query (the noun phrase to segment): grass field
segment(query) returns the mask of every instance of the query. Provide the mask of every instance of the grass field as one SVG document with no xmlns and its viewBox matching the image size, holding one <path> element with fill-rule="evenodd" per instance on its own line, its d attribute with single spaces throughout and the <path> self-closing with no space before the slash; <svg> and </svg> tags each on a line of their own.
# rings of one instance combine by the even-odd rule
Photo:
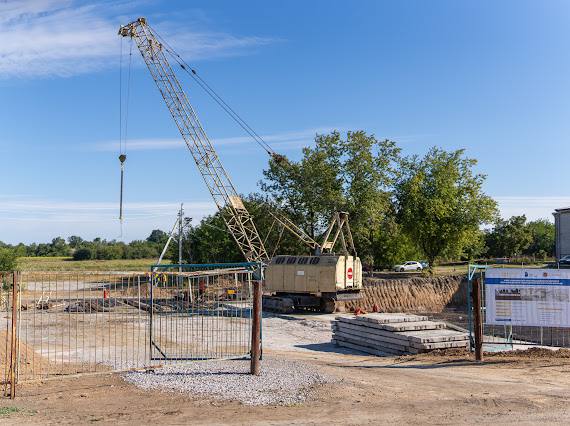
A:
<svg viewBox="0 0 570 426">
<path fill-rule="evenodd" d="M 130 259 L 108 260 L 96 260 L 74 261 L 69 257 L 23 257 L 18 259 L 18 265 L 20 270 L 25 271 L 148 271 L 151 265 L 156 264 L 156 259 Z"/>
<path fill-rule="evenodd" d="M 20 270 L 25 271 L 148 271 L 151 265 L 156 264 L 156 259 L 135 259 L 101 260 L 73 261 L 71 257 L 23 257 L 18 259 L 18 265 Z M 467 274 L 468 267 L 465 263 L 464 265 L 440 265 L 434 267 L 433 275 L 448 275 Z M 512 265 L 492 265 L 494 266 L 512 268 L 520 268 L 522 265 Z M 546 264 L 536 264 L 534 265 L 524 265 L 524 267 L 536 268 L 537 267 L 546 267 Z M 170 263 L 166 259 L 163 263 Z"/>
</svg>

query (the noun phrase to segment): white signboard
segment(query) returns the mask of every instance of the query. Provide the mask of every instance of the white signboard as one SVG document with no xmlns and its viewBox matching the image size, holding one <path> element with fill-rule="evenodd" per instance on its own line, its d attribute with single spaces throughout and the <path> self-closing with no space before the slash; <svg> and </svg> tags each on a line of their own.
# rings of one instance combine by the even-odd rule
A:
<svg viewBox="0 0 570 426">
<path fill-rule="evenodd" d="M 533 326 L 570 327 L 570 269 L 545 269 L 489 268 L 485 272 L 486 323 L 495 325 L 499 324 Z"/>
</svg>

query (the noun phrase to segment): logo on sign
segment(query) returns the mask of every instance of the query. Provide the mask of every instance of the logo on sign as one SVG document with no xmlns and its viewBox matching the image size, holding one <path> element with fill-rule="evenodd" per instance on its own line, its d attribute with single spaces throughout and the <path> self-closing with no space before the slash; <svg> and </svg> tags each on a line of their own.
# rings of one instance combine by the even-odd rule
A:
<svg viewBox="0 0 570 426">
<path fill-rule="evenodd" d="M 347 273 L 347 277 L 348 279 L 352 279 L 353 277 L 353 270 L 352 268 L 348 268 Z"/>
</svg>

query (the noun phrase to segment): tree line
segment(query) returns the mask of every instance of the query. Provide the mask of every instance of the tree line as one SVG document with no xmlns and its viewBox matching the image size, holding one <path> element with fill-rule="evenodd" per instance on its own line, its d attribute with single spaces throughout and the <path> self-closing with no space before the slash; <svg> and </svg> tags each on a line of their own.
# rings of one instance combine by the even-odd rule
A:
<svg viewBox="0 0 570 426">
<path fill-rule="evenodd" d="M 386 139 L 381 140 L 363 131 L 348 132 L 344 137 L 337 131 L 316 137 L 314 147 L 304 147 L 300 161 L 290 161 L 282 157 L 272 158 L 259 183 L 260 192 L 244 197 L 245 204 L 254 217 L 257 228 L 264 239 L 270 255 L 274 252 L 301 254 L 310 252 L 288 233 L 280 234 L 267 210 L 276 209 L 281 211 L 316 239 L 320 239 L 335 211 L 348 211 L 356 248 L 364 263 L 374 268 L 385 268 L 406 260 L 426 260 L 432 265 L 439 261 L 471 260 L 483 257 L 508 257 L 526 255 L 542 258 L 554 255 L 554 225 L 546 220 L 527 222 L 523 215 L 504 220 L 500 218 L 496 202 L 483 191 L 486 176 L 476 171 L 477 160 L 466 157 L 464 150 L 448 151 L 434 147 L 423 156 L 405 156 L 396 142 Z M 204 219 L 199 225 L 188 230 L 184 249 L 185 261 L 204 263 L 220 261 L 238 261 L 243 259 L 225 228 L 222 211 Z"/>
<path fill-rule="evenodd" d="M 477 160 L 466 156 L 464 150 L 447 150 L 433 147 L 424 156 L 404 155 L 396 142 L 376 137 L 363 131 L 348 132 L 344 135 L 336 131 L 316 136 L 314 146 L 303 148 L 301 160 L 292 161 L 280 156 L 272 157 L 259 185 L 260 191 L 243 197 L 270 255 L 279 253 L 302 254 L 311 252 L 288 232 L 277 226 L 269 212 L 275 210 L 282 212 L 318 242 L 336 210 L 348 212 L 352 231 L 358 254 L 366 265 L 376 268 L 384 268 L 406 260 L 426 260 L 432 265 L 441 260 L 469 260 L 485 257 L 508 257 L 525 255 L 541 258 L 552 256 L 554 251 L 554 225 L 546 220 L 527 222 L 523 215 L 501 220 L 496 202 L 482 190 L 486 176 L 476 171 Z M 76 260 L 99 259 L 129 259 L 158 257 L 168 235 L 160 230 L 154 230 L 147 239 L 127 243 L 97 239 L 86 241 L 76 236 L 69 237 L 67 241 L 60 237 L 53 239 L 51 243 L 10 246 L 0 244 L 0 258 L 10 252 L 14 256 L 72 256 Z M 183 262 L 206 263 L 243 261 L 243 256 L 226 230 L 223 211 L 204 218 L 198 225 L 188 227 L 183 238 Z M 177 247 L 173 246 L 167 254 L 168 259 L 178 259 Z"/>
<path fill-rule="evenodd" d="M 78 236 L 71 236 L 66 240 L 61 237 L 56 237 L 49 243 L 39 243 L 10 245 L 0 242 L 0 265 L 13 264 L 18 257 L 70 257 L 74 260 L 102 260 L 127 259 L 158 258 L 169 236 L 163 231 L 154 229 L 146 240 L 136 240 L 126 243 L 114 240 L 109 241 L 101 238 L 96 238 L 89 242 Z"/>
</svg>

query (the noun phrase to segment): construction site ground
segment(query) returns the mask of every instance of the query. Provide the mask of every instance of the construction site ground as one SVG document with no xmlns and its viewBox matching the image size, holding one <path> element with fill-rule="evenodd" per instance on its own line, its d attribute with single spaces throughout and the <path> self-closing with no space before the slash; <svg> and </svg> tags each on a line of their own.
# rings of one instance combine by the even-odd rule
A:
<svg viewBox="0 0 570 426">
<path fill-rule="evenodd" d="M 0 423 L 5 424 L 153 424 L 368 424 L 391 423 L 441 424 L 508 423 L 528 424 L 565 422 L 570 415 L 570 354 L 566 351 L 532 350 L 524 354 L 490 354 L 483 363 L 476 363 L 468 352 L 460 351 L 400 357 L 373 357 L 338 348 L 330 344 L 330 331 L 328 325 L 332 316 L 316 315 L 272 316 L 264 317 L 264 358 L 302 361 L 337 379 L 334 383 L 317 387 L 306 402 L 291 406 L 247 406 L 237 402 L 217 400 L 203 396 L 143 390 L 125 382 L 120 374 L 105 374 L 56 379 L 19 385 L 17 400 L 0 400 Z"/>
</svg>

